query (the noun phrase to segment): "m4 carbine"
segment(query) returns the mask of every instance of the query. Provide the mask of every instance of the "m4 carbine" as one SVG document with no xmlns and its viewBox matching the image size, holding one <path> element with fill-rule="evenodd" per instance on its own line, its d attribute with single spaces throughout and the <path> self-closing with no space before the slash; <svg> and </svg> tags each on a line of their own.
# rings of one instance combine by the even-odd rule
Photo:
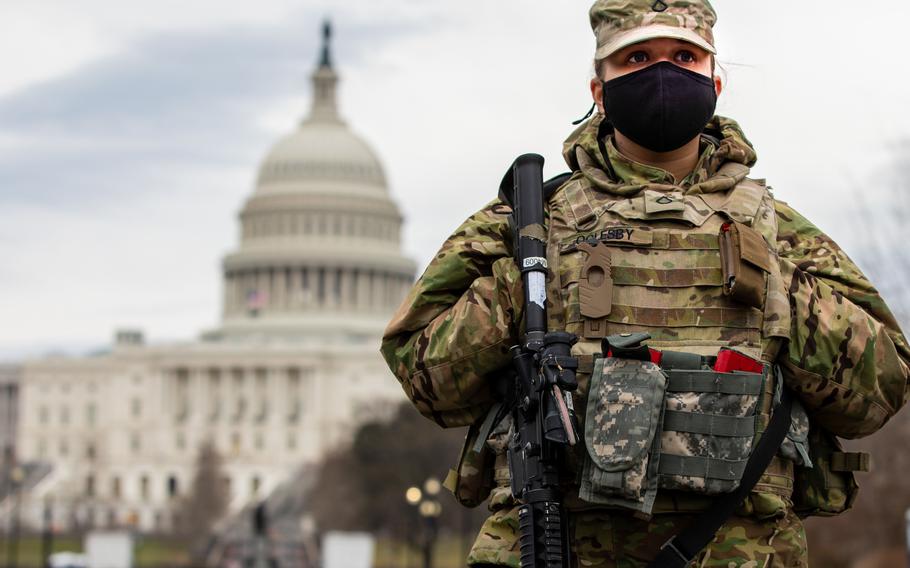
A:
<svg viewBox="0 0 910 568">
<path fill-rule="evenodd" d="M 524 288 L 524 328 L 521 343 L 511 348 L 516 379 L 507 402 L 511 409 L 514 427 L 508 454 L 513 496 L 519 501 L 520 554 L 521 568 L 568 568 L 569 550 L 567 528 L 559 487 L 559 468 L 565 448 L 576 444 L 579 436 L 570 393 L 577 388 L 575 373 L 579 362 L 571 354 L 571 347 L 578 339 L 572 334 L 547 330 L 546 293 L 547 264 L 544 207 L 543 158 L 535 153 L 517 157 L 500 187 L 501 197 L 512 207 L 513 213 L 515 255 Z"/>
</svg>

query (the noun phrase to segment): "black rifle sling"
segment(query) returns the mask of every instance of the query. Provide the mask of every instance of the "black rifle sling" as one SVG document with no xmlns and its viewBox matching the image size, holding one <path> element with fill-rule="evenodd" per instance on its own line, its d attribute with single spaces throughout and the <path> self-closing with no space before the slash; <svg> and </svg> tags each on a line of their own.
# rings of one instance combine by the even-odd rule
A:
<svg viewBox="0 0 910 568">
<path fill-rule="evenodd" d="M 791 420 L 792 394 L 788 388 L 782 388 L 781 398 L 774 410 L 768 426 L 761 436 L 747 463 L 741 482 L 737 490 L 717 498 L 708 509 L 695 518 L 692 524 L 664 544 L 656 558 L 649 564 L 647 568 L 685 568 L 697 554 L 711 543 L 721 527 L 748 495 L 760 479 L 780 447 L 790 428 Z"/>
</svg>

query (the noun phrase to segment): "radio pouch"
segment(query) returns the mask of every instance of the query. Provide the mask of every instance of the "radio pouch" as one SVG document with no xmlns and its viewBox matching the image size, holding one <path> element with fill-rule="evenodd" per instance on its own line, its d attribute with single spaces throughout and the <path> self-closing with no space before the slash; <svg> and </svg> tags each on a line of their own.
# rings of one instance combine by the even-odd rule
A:
<svg viewBox="0 0 910 568">
<path fill-rule="evenodd" d="M 771 272 L 771 258 L 767 245 L 759 232 L 739 222 L 728 222 L 722 226 L 719 236 L 721 260 L 724 282 L 724 294 L 743 304 L 758 308 L 763 307 L 766 287 L 766 275 Z"/>
</svg>

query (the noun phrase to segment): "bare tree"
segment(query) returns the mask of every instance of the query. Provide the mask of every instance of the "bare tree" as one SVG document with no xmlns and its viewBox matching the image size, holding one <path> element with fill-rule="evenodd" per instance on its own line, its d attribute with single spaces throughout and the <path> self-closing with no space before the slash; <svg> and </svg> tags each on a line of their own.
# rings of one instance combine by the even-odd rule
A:
<svg viewBox="0 0 910 568">
<path fill-rule="evenodd" d="M 879 432 L 868 438 L 847 444 L 851 450 L 871 452 L 873 459 L 872 473 L 858 475 L 861 491 L 853 510 L 835 519 L 816 519 L 809 523 L 810 552 L 814 565 L 836 567 L 857 566 L 861 559 L 869 558 L 863 566 L 886 566 L 874 560 L 872 556 L 886 554 L 896 555 L 905 545 L 904 513 L 910 506 L 910 456 L 904 449 L 910 434 L 910 411 L 904 410 Z M 907 222 L 910 217 L 910 138 L 895 146 L 893 162 L 880 183 L 870 183 L 856 193 L 864 243 L 856 259 L 879 289 L 905 331 L 910 327 L 910 248 L 908 242 Z"/>
<path fill-rule="evenodd" d="M 309 508 L 320 530 L 358 530 L 382 534 L 406 541 L 414 537 L 418 512 L 404 500 L 406 491 L 411 486 L 421 486 L 430 476 L 441 480 L 458 457 L 465 433 L 461 430 L 443 430 L 428 422 L 408 402 L 382 417 L 362 423 L 354 434 L 352 442 L 326 457 L 319 467 L 308 495 Z M 439 520 L 440 529 L 472 539 L 486 515 L 484 506 L 470 511 L 461 507 L 446 490 L 438 498 L 442 506 L 442 516 Z"/>
<path fill-rule="evenodd" d="M 863 240 L 863 247 L 856 259 L 885 297 L 901 325 L 906 329 L 910 324 L 910 247 L 907 241 L 909 233 L 907 226 L 910 215 L 910 137 L 895 145 L 892 152 L 892 162 L 884 174 L 855 189 L 854 193 L 859 209 L 850 213 L 858 214 Z"/>
<path fill-rule="evenodd" d="M 174 525 L 176 535 L 190 546 L 192 551 L 196 551 L 206 543 L 215 524 L 224 517 L 229 505 L 229 495 L 224 475 L 222 459 L 212 442 L 206 442 L 200 449 L 197 457 L 195 474 L 190 491 L 180 502 L 176 508 Z"/>
</svg>

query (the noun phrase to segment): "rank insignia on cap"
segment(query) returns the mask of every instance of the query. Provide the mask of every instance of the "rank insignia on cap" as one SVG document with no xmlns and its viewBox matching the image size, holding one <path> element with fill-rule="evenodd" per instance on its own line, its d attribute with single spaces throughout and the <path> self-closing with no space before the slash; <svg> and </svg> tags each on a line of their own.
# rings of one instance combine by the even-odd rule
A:
<svg viewBox="0 0 910 568">
<path fill-rule="evenodd" d="M 662 12 L 668 9 L 669 6 L 662 0 L 656 0 L 652 6 L 653 11 Z"/>
</svg>

